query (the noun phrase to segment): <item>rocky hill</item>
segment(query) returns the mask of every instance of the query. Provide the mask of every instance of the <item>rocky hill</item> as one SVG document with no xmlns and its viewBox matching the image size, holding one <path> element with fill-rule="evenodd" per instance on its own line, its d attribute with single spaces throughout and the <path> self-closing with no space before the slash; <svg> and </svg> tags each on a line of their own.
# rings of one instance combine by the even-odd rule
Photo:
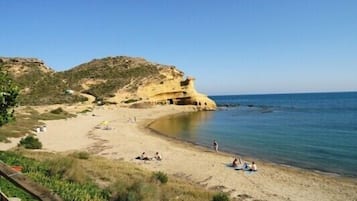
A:
<svg viewBox="0 0 357 201">
<path fill-rule="evenodd" d="M 10 58 L 0 57 L 0 69 L 3 71 L 7 71 L 9 75 L 21 89 L 20 94 L 19 101 L 21 105 L 39 105 L 50 104 L 71 103 L 83 101 L 87 100 L 87 98 L 77 95 L 69 96 L 62 93 L 67 89 L 67 85 L 55 71 L 45 65 L 43 61 L 37 59 L 31 58 Z"/>
<path fill-rule="evenodd" d="M 88 100 L 83 94 L 89 94 L 95 97 L 97 102 L 117 104 L 133 104 L 137 105 L 158 104 L 172 104 L 197 105 L 199 109 L 206 110 L 211 110 L 216 108 L 215 103 L 206 96 L 202 94 L 197 93 L 194 87 L 194 78 L 184 78 L 184 73 L 180 71 L 174 66 L 162 65 L 146 61 L 145 59 L 122 56 L 116 57 L 108 57 L 101 59 L 95 59 L 87 63 L 82 64 L 66 71 L 60 72 L 56 72 L 45 65 L 43 61 L 32 58 L 10 58 L 0 57 L 0 69 L 8 73 L 21 89 L 20 104 L 25 105 L 37 105 L 63 103 L 74 103 Z"/>
</svg>

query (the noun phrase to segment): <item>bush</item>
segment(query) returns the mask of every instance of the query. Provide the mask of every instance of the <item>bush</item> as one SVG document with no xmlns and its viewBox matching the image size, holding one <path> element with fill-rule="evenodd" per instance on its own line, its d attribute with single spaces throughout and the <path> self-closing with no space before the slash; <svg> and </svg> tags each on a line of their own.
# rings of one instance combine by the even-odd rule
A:
<svg viewBox="0 0 357 201">
<path fill-rule="evenodd" d="M 221 193 L 223 192 L 217 194 L 216 193 L 213 197 L 212 201 L 228 201 L 230 200 L 228 195 L 225 193 Z"/>
<path fill-rule="evenodd" d="M 89 108 L 85 109 L 77 113 L 85 113 L 92 112 L 93 109 L 92 108 Z"/>
<path fill-rule="evenodd" d="M 65 112 L 61 107 L 58 108 L 50 111 L 50 113 L 55 114 L 61 114 Z"/>
<path fill-rule="evenodd" d="M 128 201 L 149 200 L 159 200 L 158 197 L 159 197 L 158 192 L 158 187 L 155 185 L 150 183 L 142 182 L 136 182 L 138 183 L 134 183 L 129 189 L 127 199 Z"/>
<path fill-rule="evenodd" d="M 80 152 L 76 152 L 72 154 L 71 155 L 76 158 L 81 159 L 86 159 L 84 160 L 89 159 L 90 155 L 88 152 L 82 151 Z"/>
<path fill-rule="evenodd" d="M 28 149 L 41 149 L 42 147 L 42 143 L 38 140 L 40 139 L 33 137 L 35 136 L 30 135 L 29 136 L 25 136 L 27 137 L 21 139 L 18 145 L 19 146 L 21 146 Z"/>
<path fill-rule="evenodd" d="M 14 109 L 13 109 L 17 104 L 17 97 L 19 93 L 19 89 L 14 85 L 12 81 L 8 76 L 7 74 L 3 73 L 0 68 L 0 101 L 1 105 L 0 110 L 0 126 L 1 126 L 7 123 L 12 120 L 13 120 Z"/>
<path fill-rule="evenodd" d="M 154 172 L 152 176 L 153 178 L 154 179 L 158 181 L 160 181 L 160 183 L 164 184 L 168 182 L 168 176 L 164 173 L 160 171 L 158 172 Z"/>
<path fill-rule="evenodd" d="M 6 152 L 0 151 L 0 160 L 11 166 L 16 165 L 24 166 L 23 173 L 36 183 L 42 185 L 46 188 L 50 189 L 61 197 L 65 201 L 102 201 L 109 200 L 110 193 L 102 189 L 95 183 L 86 179 L 88 176 L 83 168 L 75 164 L 76 159 L 69 157 L 54 157 L 54 155 L 48 159 L 46 154 L 45 160 L 35 161 L 34 159 L 26 158 L 19 153 L 11 152 Z M 13 188 L 13 193 L 10 192 L 4 183 L 5 182 L 0 180 L 0 185 L 1 191 L 8 195 L 12 195 L 22 199 L 20 200 L 34 201 L 39 199 L 30 199 L 22 195 L 19 188 Z M 73 168 L 77 169 L 73 175 Z M 84 181 L 78 183 L 76 179 Z M 72 177 L 68 178 L 67 179 L 67 175 Z M 60 177 L 59 173 L 64 177 Z M 43 154 L 37 155 L 38 156 Z"/>
<path fill-rule="evenodd" d="M 159 190 L 157 185 L 145 182 L 138 181 L 132 184 L 133 185 L 127 186 L 128 185 L 122 183 L 118 183 L 116 184 L 116 188 L 114 190 L 114 195 L 112 195 L 111 200 L 116 201 L 141 201 L 156 200 L 160 200 Z"/>
<path fill-rule="evenodd" d="M 68 181 L 75 182 L 80 184 L 84 184 L 88 182 L 90 179 L 86 175 L 82 167 L 77 159 L 70 157 L 59 157 L 48 160 L 45 163 L 48 168 L 47 172 L 47 176 L 56 177 L 67 180 Z"/>
<path fill-rule="evenodd" d="M 139 100 L 134 99 L 130 99 L 123 102 L 127 104 L 137 102 Z"/>
</svg>

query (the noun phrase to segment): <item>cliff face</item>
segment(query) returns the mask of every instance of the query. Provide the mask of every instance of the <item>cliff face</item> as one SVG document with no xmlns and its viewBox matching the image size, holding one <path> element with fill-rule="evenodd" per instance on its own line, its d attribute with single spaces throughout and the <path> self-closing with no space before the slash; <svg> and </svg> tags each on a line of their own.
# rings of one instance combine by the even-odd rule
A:
<svg viewBox="0 0 357 201">
<path fill-rule="evenodd" d="M 124 88 L 117 91 L 116 96 L 110 99 L 110 100 L 115 102 L 119 102 L 126 99 L 139 100 L 153 104 L 165 104 L 188 105 L 195 105 L 200 110 L 216 110 L 216 105 L 214 101 L 210 99 L 205 95 L 197 92 L 194 86 L 195 79 L 191 77 L 184 78 L 184 73 L 178 70 L 174 67 L 165 68 L 162 67 L 158 69 L 160 74 L 159 79 L 146 79 L 142 80 L 142 84 L 139 85 L 135 93 L 131 93 Z"/>
<path fill-rule="evenodd" d="M 97 100 L 118 104 L 146 103 L 153 104 L 167 104 L 190 105 L 196 105 L 198 109 L 205 110 L 212 110 L 216 109 L 215 103 L 206 96 L 197 92 L 194 87 L 194 83 L 195 79 L 190 77 L 185 78 L 184 73 L 172 66 L 157 64 L 149 62 L 144 59 L 124 56 L 120 56 L 93 60 L 63 72 L 56 72 L 45 65 L 43 61 L 32 58 L 10 58 L 0 57 L 0 67 L 9 73 L 22 89 L 21 93 L 27 97 L 22 99 L 22 103 L 36 104 L 69 103 L 85 101 L 85 97 L 79 95 L 81 92 L 95 96 Z M 70 90 L 76 92 L 75 95 L 69 95 L 64 92 Z"/>
</svg>

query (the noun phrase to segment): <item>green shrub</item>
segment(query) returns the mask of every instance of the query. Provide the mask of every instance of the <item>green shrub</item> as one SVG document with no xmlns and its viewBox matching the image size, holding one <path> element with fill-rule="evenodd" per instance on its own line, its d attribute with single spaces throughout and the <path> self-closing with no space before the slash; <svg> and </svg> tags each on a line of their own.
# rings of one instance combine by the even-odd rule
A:
<svg viewBox="0 0 357 201">
<path fill-rule="evenodd" d="M 50 176 L 54 177 L 58 177 L 64 179 L 68 181 L 75 182 L 80 184 L 84 184 L 88 182 L 90 180 L 88 176 L 86 176 L 84 170 L 83 172 L 83 167 L 82 167 L 77 159 L 70 157 L 56 157 L 56 158 L 49 160 L 45 161 L 48 168 L 47 174 Z"/>
<path fill-rule="evenodd" d="M 77 113 L 85 113 L 92 112 L 94 110 L 92 108 L 89 108 L 85 109 Z"/>
<path fill-rule="evenodd" d="M 160 183 L 164 184 L 168 182 L 168 176 L 164 173 L 160 171 L 158 172 L 154 172 L 152 176 L 153 178 L 154 179 L 158 181 L 160 181 Z"/>
<path fill-rule="evenodd" d="M 70 164 L 74 161 L 79 161 L 71 157 L 54 157 L 53 159 L 42 162 L 33 160 L 35 159 L 26 158 L 17 153 L 0 151 L 0 160 L 9 165 L 20 165 L 24 167 L 22 172 L 32 180 L 37 183 L 45 187 L 50 189 L 61 197 L 65 201 L 101 201 L 110 200 L 110 195 L 108 191 L 102 189 L 97 185 L 91 181 L 79 182 L 77 180 L 81 180 L 88 177 L 82 167 L 77 164 L 79 163 Z M 22 195 L 21 189 L 15 187 L 10 189 L 0 179 L 0 188 L 4 193 L 18 197 L 22 200 L 34 201 L 39 199 L 30 199 L 29 196 Z M 65 176 L 71 174 L 71 178 L 60 177 L 58 173 L 60 173 Z M 62 170 L 65 168 L 75 169 L 76 175 L 72 174 L 74 170 Z M 53 175 L 48 173 L 52 171 Z M 58 161 L 59 165 L 55 165 Z M 77 179 L 76 181 L 73 176 Z M 69 158 L 68 160 L 64 158 Z M 59 167 L 63 166 L 63 168 Z"/>
<path fill-rule="evenodd" d="M 50 111 L 50 113 L 55 114 L 61 114 L 65 112 L 60 106 L 59 108 L 57 108 L 53 110 Z"/>
<path fill-rule="evenodd" d="M 15 185 L 9 181 L 5 179 L 0 179 L 0 183 L 1 191 L 2 192 L 8 197 L 16 197 L 22 199 L 20 200 L 33 201 L 37 201 L 39 200 L 35 198 L 25 191 L 19 188 Z"/>
<path fill-rule="evenodd" d="M 40 117 L 38 117 L 42 120 L 50 120 L 63 119 L 75 117 L 77 116 L 74 114 L 69 113 L 61 108 L 61 107 L 55 109 L 50 111 L 50 112 L 40 114 Z"/>
<path fill-rule="evenodd" d="M 71 170 L 75 164 L 75 159 L 71 158 L 63 157 L 56 157 L 56 158 L 49 160 L 47 160 L 45 164 L 47 165 L 48 169 L 48 176 L 59 176 L 60 178 L 64 178 L 67 173 L 67 172 Z"/>
<path fill-rule="evenodd" d="M 27 137 L 21 139 L 18 145 L 19 146 L 21 146 L 28 149 L 41 149 L 42 147 L 42 143 L 38 140 L 40 139 L 33 137 L 35 136 L 30 135 L 29 136 L 25 136 Z"/>
<path fill-rule="evenodd" d="M 115 195 L 112 195 L 112 200 L 119 201 L 143 201 L 160 200 L 159 189 L 158 191 L 158 186 L 154 184 L 140 181 L 137 181 L 130 186 L 126 186 L 128 185 L 122 183 L 118 183 L 116 184 Z"/>
<path fill-rule="evenodd" d="M 225 193 L 221 192 L 219 193 L 214 195 L 212 201 L 228 201 L 230 200 L 228 195 Z"/>
<path fill-rule="evenodd" d="M 90 155 L 88 152 L 82 151 L 80 152 L 76 152 L 72 154 L 71 155 L 76 158 L 81 159 L 86 159 L 84 160 L 89 159 Z"/>
<path fill-rule="evenodd" d="M 158 192 L 158 187 L 155 185 L 150 183 L 144 182 L 136 182 L 138 183 L 134 183 L 129 189 L 127 200 L 129 201 L 150 200 L 159 200 L 158 197 L 159 197 Z"/>
<path fill-rule="evenodd" d="M 139 101 L 135 99 L 134 99 L 131 99 L 124 101 L 124 103 L 128 104 L 131 103 Z"/>
<path fill-rule="evenodd" d="M 17 97 L 19 93 L 19 90 L 17 86 L 15 86 L 13 82 L 7 74 L 3 73 L 1 67 L 0 69 L 0 101 L 1 105 L 0 110 L 0 126 L 1 126 L 9 122 L 14 119 L 13 113 L 14 115 L 14 109 L 13 109 L 17 104 Z"/>
</svg>

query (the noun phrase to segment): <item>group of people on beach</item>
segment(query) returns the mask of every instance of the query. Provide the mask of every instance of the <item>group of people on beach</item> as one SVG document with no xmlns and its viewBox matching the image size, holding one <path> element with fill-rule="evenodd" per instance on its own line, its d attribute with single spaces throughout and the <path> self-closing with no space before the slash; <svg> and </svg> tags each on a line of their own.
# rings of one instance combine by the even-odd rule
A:
<svg viewBox="0 0 357 201">
<path fill-rule="evenodd" d="M 236 170 L 256 171 L 257 171 L 257 166 L 255 162 L 253 160 L 252 164 L 250 164 L 246 162 L 243 164 L 242 168 Z M 238 168 L 238 162 L 241 166 L 242 164 L 241 158 L 237 159 L 238 158 L 235 158 L 232 163 L 232 167 L 237 168 Z"/>
<path fill-rule="evenodd" d="M 257 171 L 257 166 L 255 162 L 253 160 L 252 164 L 250 164 L 246 162 L 243 164 L 242 168 L 239 169 L 243 170 L 252 171 Z M 241 166 L 242 164 L 241 158 L 237 159 L 238 158 L 235 158 L 232 163 L 232 167 L 237 168 L 238 168 L 238 162 Z M 213 148 L 217 153 L 218 151 L 218 144 L 216 140 L 213 140 Z"/>
<path fill-rule="evenodd" d="M 143 153 L 139 156 L 135 158 L 137 159 L 144 160 L 155 160 L 153 159 L 160 161 L 162 160 L 162 157 L 160 153 L 158 152 L 156 152 L 154 157 L 148 157 L 145 152 L 141 152 Z"/>
<path fill-rule="evenodd" d="M 231 165 L 232 167 L 237 169 L 238 170 L 255 171 L 257 171 L 257 166 L 255 162 L 253 160 L 252 164 L 250 164 L 246 162 L 245 161 L 243 165 L 241 158 L 239 158 L 235 157 Z M 158 152 L 155 153 L 155 156 L 151 157 L 146 156 L 146 152 L 142 152 L 142 154 L 141 155 L 136 157 L 136 159 L 143 160 L 154 160 L 161 161 L 162 159 L 162 157 L 160 153 Z M 213 147 L 216 152 L 218 152 L 218 144 L 216 140 L 213 140 Z M 239 165 L 241 165 L 241 168 L 238 169 Z"/>
</svg>

